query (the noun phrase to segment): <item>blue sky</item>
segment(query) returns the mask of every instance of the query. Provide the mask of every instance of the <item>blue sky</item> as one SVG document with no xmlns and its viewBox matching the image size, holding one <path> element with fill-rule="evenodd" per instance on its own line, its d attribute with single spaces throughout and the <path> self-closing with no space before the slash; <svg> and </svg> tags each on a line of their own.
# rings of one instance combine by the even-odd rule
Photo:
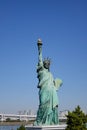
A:
<svg viewBox="0 0 87 130">
<path fill-rule="evenodd" d="M 58 93 L 59 100 L 60 102 L 59 106 L 59 110 L 73 110 L 79 104 L 83 110 L 87 113 L 87 100 L 86 102 L 87 96 L 87 1 L 85 0 L 7 0 L 0 0 L 0 113 L 4 112 L 5 113 L 16 113 L 20 110 L 27 110 L 32 109 L 33 111 L 37 110 L 39 101 L 38 96 L 38 91 L 37 84 L 38 82 L 36 70 L 36 66 L 38 61 L 37 40 L 39 38 L 41 38 L 43 42 L 43 57 L 51 57 L 51 67 L 50 69 L 55 79 L 57 77 L 63 79 L 63 84 Z"/>
</svg>

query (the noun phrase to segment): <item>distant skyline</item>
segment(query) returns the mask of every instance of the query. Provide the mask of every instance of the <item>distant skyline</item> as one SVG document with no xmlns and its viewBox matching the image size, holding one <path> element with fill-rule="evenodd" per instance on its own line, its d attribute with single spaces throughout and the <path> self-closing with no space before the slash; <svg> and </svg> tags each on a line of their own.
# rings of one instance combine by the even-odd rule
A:
<svg viewBox="0 0 87 130">
<path fill-rule="evenodd" d="M 87 1 L 85 0 L 44 0 L 5 0 L 1 0 L 0 3 L 0 113 L 16 113 L 20 110 L 29 110 L 31 109 L 35 111 L 37 110 L 39 101 L 37 84 L 38 82 L 36 70 L 38 59 L 37 42 L 38 38 L 41 38 L 43 43 L 43 58 L 47 57 L 51 58 L 51 66 L 50 70 L 55 78 L 59 77 L 63 80 L 63 84 L 58 93 L 59 103 L 60 101 L 59 107 L 59 111 L 66 110 L 73 110 L 78 104 L 83 111 L 87 112 L 87 100 L 86 102 L 87 96 Z"/>
</svg>

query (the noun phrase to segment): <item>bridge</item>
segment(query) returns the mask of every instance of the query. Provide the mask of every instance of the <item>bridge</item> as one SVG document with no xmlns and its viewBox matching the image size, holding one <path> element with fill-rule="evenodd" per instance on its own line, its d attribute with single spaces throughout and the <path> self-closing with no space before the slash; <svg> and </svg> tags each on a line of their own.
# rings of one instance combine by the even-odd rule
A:
<svg viewBox="0 0 87 130">
<path fill-rule="evenodd" d="M 35 120 L 36 116 L 37 115 L 26 115 L 12 114 L 0 114 L 0 121 L 6 121 L 7 117 L 8 118 L 12 120 L 18 120 L 22 121 Z"/>
<path fill-rule="evenodd" d="M 24 121 L 35 120 L 36 116 L 37 115 L 31 115 L 33 114 L 29 115 L 24 114 L 26 115 L 23 115 L 19 114 L 21 115 L 17 114 L 0 114 L 0 121 L 6 121 L 7 117 L 8 118 L 12 120 L 17 120 Z M 59 116 L 59 120 L 62 121 L 66 121 L 67 118 L 64 116 Z"/>
</svg>

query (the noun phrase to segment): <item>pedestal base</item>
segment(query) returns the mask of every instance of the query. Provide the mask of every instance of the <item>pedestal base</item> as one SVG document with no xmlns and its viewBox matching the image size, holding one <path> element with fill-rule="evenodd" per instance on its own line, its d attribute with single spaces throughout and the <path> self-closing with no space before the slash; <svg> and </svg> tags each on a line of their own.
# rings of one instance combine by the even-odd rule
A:
<svg viewBox="0 0 87 130">
<path fill-rule="evenodd" d="M 65 130 L 65 129 L 67 125 L 56 125 L 44 126 L 32 126 L 28 125 L 24 127 L 27 129 L 25 130 Z"/>
</svg>

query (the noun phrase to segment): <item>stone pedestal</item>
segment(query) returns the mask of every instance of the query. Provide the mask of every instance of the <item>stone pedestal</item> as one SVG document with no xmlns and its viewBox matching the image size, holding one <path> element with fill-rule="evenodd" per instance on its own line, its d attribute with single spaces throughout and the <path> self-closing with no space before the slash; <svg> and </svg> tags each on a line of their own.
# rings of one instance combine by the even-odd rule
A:
<svg viewBox="0 0 87 130">
<path fill-rule="evenodd" d="M 65 130 L 66 126 L 67 125 L 56 125 L 44 126 L 33 126 L 27 125 L 25 126 L 26 130 Z"/>
</svg>

